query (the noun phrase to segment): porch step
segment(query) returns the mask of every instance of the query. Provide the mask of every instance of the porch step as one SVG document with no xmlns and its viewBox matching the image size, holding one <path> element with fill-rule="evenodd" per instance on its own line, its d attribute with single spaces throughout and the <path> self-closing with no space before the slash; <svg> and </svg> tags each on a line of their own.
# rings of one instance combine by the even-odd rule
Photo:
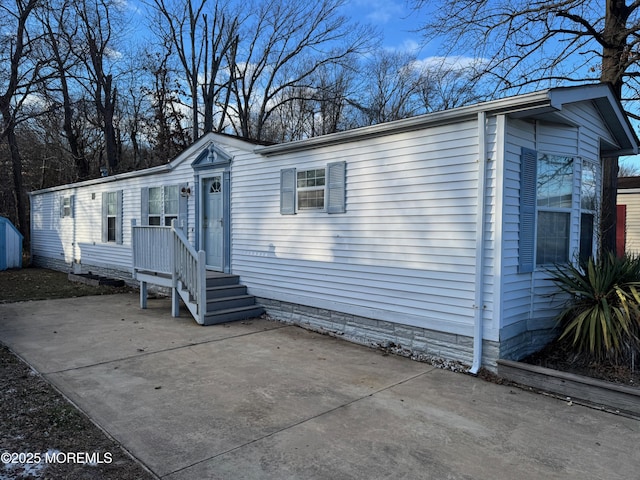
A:
<svg viewBox="0 0 640 480">
<path fill-rule="evenodd" d="M 206 312 L 203 318 L 203 325 L 211 325 L 233 321 L 248 319 L 262 315 L 264 311 L 263 307 L 257 304 L 254 296 L 248 295 L 246 286 L 239 284 L 239 275 L 226 274 L 214 272 L 207 272 L 206 289 L 207 287 L 207 301 Z"/>
<path fill-rule="evenodd" d="M 253 305 L 217 311 L 209 313 L 209 312 L 205 315 L 203 325 L 210 325 L 248 319 L 260 316 L 264 313 L 264 308 L 256 304 Z"/>
<path fill-rule="evenodd" d="M 206 284 L 207 288 L 212 287 L 226 286 L 239 285 L 239 276 L 237 275 L 212 272 L 208 271 L 206 278 Z"/>
<path fill-rule="evenodd" d="M 247 295 L 247 288 L 243 285 L 238 284 L 236 285 L 226 285 L 210 287 L 207 287 L 207 299 L 209 300 L 217 298 L 222 298 L 236 296 Z"/>
<path fill-rule="evenodd" d="M 240 295 L 238 296 L 234 296 L 214 298 L 213 299 L 207 298 L 207 312 L 214 312 L 216 311 L 247 306 L 255 306 L 255 297 L 248 295 Z"/>
</svg>

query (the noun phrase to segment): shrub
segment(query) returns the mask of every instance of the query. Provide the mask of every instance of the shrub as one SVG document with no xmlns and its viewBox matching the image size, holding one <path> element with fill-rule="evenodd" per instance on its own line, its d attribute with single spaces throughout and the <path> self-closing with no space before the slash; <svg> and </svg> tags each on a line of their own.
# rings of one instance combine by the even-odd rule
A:
<svg viewBox="0 0 640 480">
<path fill-rule="evenodd" d="M 559 267 L 552 273 L 553 280 L 561 290 L 571 295 L 566 307 L 557 317 L 558 323 L 561 330 L 560 340 L 565 339 L 569 340 L 578 353 L 587 353 L 599 360 L 606 359 L 614 361 L 624 360 L 640 350 L 640 258 L 627 256 L 619 258 L 609 252 L 596 262 L 592 257 L 578 267 L 572 265 Z"/>
</svg>

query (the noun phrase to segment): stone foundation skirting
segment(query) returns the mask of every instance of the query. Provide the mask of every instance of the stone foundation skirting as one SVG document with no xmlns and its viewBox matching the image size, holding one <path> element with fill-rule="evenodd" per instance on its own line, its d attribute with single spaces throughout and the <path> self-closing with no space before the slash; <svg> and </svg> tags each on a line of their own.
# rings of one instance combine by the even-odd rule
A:
<svg viewBox="0 0 640 480">
<path fill-rule="evenodd" d="M 473 362 L 473 338 L 466 336 L 432 330 L 347 314 L 335 311 L 263 298 L 257 298 L 256 301 L 263 306 L 269 316 L 282 322 L 297 325 L 307 329 L 343 338 L 349 341 L 374 348 L 379 348 L 420 361 L 426 361 L 435 365 L 455 370 L 466 370 Z M 498 342 L 483 340 L 483 367 L 496 372 L 499 350 Z"/>
</svg>

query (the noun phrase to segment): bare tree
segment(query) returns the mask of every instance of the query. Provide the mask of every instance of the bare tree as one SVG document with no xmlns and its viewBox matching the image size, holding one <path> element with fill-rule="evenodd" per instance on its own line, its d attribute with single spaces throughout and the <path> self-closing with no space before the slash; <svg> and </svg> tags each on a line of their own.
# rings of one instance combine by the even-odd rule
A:
<svg viewBox="0 0 640 480">
<path fill-rule="evenodd" d="M 80 35 L 75 53 L 84 64 L 86 70 L 87 78 L 82 82 L 88 93 L 92 96 L 104 138 L 104 149 L 106 160 L 106 165 L 111 172 L 117 168 L 121 157 L 120 142 L 115 123 L 115 119 L 118 91 L 111 63 L 113 58 L 117 58 L 116 42 L 114 35 L 119 27 L 118 16 L 118 6 L 111 0 L 78 0 L 73 3 L 77 19 Z"/>
<path fill-rule="evenodd" d="M 365 32 L 349 24 L 349 20 L 338 13 L 342 0 L 322 0 L 316 2 L 277 0 L 268 0 L 261 4 L 250 20 L 243 23 L 243 31 L 240 36 L 241 42 L 236 52 L 237 56 L 228 62 L 232 66 L 233 86 L 233 99 L 229 105 L 236 132 L 243 137 L 263 140 L 263 131 L 270 115 L 278 109 L 282 103 L 296 101 L 296 96 L 281 94 L 286 91 L 306 92 L 312 85 L 313 76 L 322 66 L 344 62 L 355 53 L 364 51 L 371 39 Z"/>
<path fill-rule="evenodd" d="M 46 40 L 46 52 L 51 59 L 53 69 L 55 73 L 46 85 L 45 97 L 52 103 L 60 102 L 63 115 L 63 133 L 68 145 L 69 151 L 75 162 L 75 179 L 85 179 L 89 177 L 90 171 L 89 162 L 82 147 L 83 143 L 75 120 L 74 97 L 74 83 L 78 92 L 77 83 L 73 77 L 75 69 L 78 63 L 78 57 L 74 51 L 78 42 L 78 27 L 73 6 L 74 2 L 63 0 L 59 2 L 50 2 L 47 9 L 43 9 L 39 15 Z"/>
<path fill-rule="evenodd" d="M 595 80 L 610 83 L 617 97 L 631 107 L 630 102 L 640 100 L 640 2 L 620 0 L 535 0 L 501 0 L 494 2 L 482 2 L 475 0 L 444 0 L 436 11 L 426 0 L 413 0 L 417 11 L 430 11 L 424 22 L 424 32 L 427 39 L 446 37 L 446 43 L 455 54 L 471 53 L 483 61 L 477 74 L 494 78 L 492 83 L 496 92 Z M 603 163 L 603 188 L 600 232 L 601 249 L 615 252 L 615 208 L 618 162 L 618 158 L 604 158 Z M 627 111 L 633 118 L 640 118 L 631 108 Z"/>
<path fill-rule="evenodd" d="M 419 68 L 416 68 L 416 58 L 412 53 L 403 52 L 382 51 L 365 65 L 360 98 L 351 103 L 361 111 L 363 125 L 371 125 L 410 117 L 424 112 L 420 100 L 421 77 Z"/>
<path fill-rule="evenodd" d="M 619 178 L 624 177 L 635 177 L 640 175 L 640 167 L 621 160 L 620 162 L 618 176 Z"/>
<path fill-rule="evenodd" d="M 229 53 L 235 50 L 239 41 L 237 33 L 241 20 L 238 11 L 232 9 L 230 3 L 223 3 L 216 0 L 188 0 L 184 1 L 160 0 L 153 0 L 152 6 L 156 11 L 160 29 L 161 38 L 169 39 L 179 59 L 188 86 L 192 116 L 192 136 L 195 141 L 200 135 L 201 130 L 200 119 L 200 99 L 202 99 L 204 112 L 204 132 L 214 130 L 214 111 L 220 97 L 229 98 L 222 93 L 224 87 L 218 83 L 223 64 Z"/>
<path fill-rule="evenodd" d="M 352 61 L 323 65 L 315 74 L 312 81 L 314 91 L 313 100 L 316 104 L 310 136 L 317 136 L 346 130 L 360 126 L 348 112 L 350 107 L 349 100 L 355 93 L 357 85 L 355 79 L 358 73 L 357 68 L 358 63 L 354 57 Z"/>
<path fill-rule="evenodd" d="M 459 65 L 455 62 L 451 63 L 444 59 L 436 64 L 430 64 L 421 69 L 418 88 L 420 98 L 425 112 L 430 112 L 446 110 L 482 101 L 486 98 L 474 77 L 473 65 Z"/>
<path fill-rule="evenodd" d="M 151 112 L 146 133 L 152 148 L 152 158 L 150 163 L 157 163 L 171 158 L 187 147 L 192 141 L 189 130 L 185 125 L 187 120 L 179 97 L 184 96 L 171 63 L 172 53 L 172 45 L 170 40 L 165 40 L 164 44 L 158 51 L 146 53 L 142 70 L 148 72 L 146 84 L 141 88 L 148 101 Z"/>
<path fill-rule="evenodd" d="M 29 237 L 26 201 L 22 175 L 23 165 L 16 135 L 16 126 L 21 108 L 32 90 L 39 80 L 43 62 L 32 54 L 36 49 L 37 33 L 28 31 L 28 22 L 38 4 L 38 0 L 16 0 L 12 3 L 8 1 L 0 3 L 0 24 L 3 29 L 0 52 L 1 59 L 0 63 L 2 91 L 0 95 L 0 114 L 2 118 L 2 124 L 0 128 L 0 139 L 7 142 L 11 164 L 13 184 L 13 194 L 16 207 L 17 219 L 17 226 L 28 241 Z"/>
</svg>

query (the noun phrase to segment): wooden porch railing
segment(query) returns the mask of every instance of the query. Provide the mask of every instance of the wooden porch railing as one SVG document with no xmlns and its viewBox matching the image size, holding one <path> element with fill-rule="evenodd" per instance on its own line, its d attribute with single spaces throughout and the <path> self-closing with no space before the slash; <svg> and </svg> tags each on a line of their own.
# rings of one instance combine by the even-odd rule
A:
<svg viewBox="0 0 640 480">
<path fill-rule="evenodd" d="M 206 266 L 205 253 L 201 251 L 197 252 L 190 244 L 186 236 L 182 230 L 176 227 L 174 219 L 171 227 L 157 226 L 139 226 L 132 222 L 132 242 L 133 276 L 141 283 L 141 307 L 146 309 L 146 283 L 150 283 L 163 286 L 172 287 L 172 316 L 179 316 L 179 298 L 183 299 L 185 304 L 198 323 L 202 323 L 206 309 Z"/>
<path fill-rule="evenodd" d="M 156 226 L 139 226 L 134 224 L 132 227 L 133 269 L 139 271 L 145 271 L 170 275 L 173 273 L 173 257 L 171 254 L 173 246 L 172 233 L 172 227 Z"/>
<path fill-rule="evenodd" d="M 187 291 L 191 300 L 195 301 L 194 309 L 196 310 L 191 312 L 200 324 L 206 312 L 206 265 L 205 252 L 201 250 L 197 252 L 191 245 L 183 231 L 179 229 L 175 228 L 175 219 L 172 223 L 173 241 L 173 254 L 174 258 L 173 263 L 173 273 L 175 277 L 175 283 L 174 290 L 179 286 L 177 282 L 180 282 L 183 289 Z M 191 302 L 185 302 L 188 308 L 191 310 Z"/>
</svg>

